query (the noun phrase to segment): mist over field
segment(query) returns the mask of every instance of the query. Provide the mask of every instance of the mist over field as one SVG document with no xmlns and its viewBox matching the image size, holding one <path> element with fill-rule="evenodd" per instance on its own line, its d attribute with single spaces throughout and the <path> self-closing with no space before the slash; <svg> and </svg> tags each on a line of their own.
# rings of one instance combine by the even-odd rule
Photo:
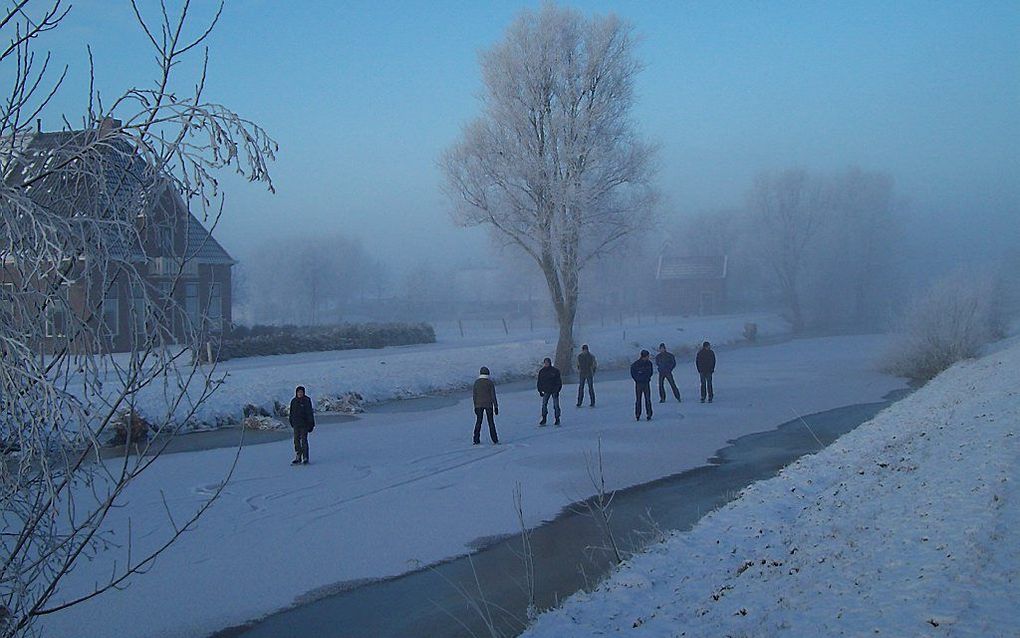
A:
<svg viewBox="0 0 1020 638">
<path fill-rule="evenodd" d="M 875 308 L 860 312 L 886 318 L 933 279 L 961 268 L 994 272 L 1015 263 L 1020 236 L 1016 221 L 1020 205 L 1020 50 L 1017 7 L 1009 2 L 974 5 L 788 3 L 776 6 L 581 2 L 570 5 L 585 13 L 613 13 L 633 27 L 635 59 L 643 66 L 633 79 L 631 122 L 644 141 L 656 147 L 651 182 L 659 195 L 631 242 L 605 257 L 616 280 L 596 279 L 620 292 L 588 313 L 613 313 L 657 306 L 656 262 L 666 240 L 678 255 L 727 254 L 732 272 L 727 309 L 782 306 L 783 286 L 772 276 L 754 225 L 756 184 L 793 170 L 835 193 L 824 204 L 824 228 L 811 240 L 798 291 L 805 296 L 805 323 L 816 326 L 855 323 L 820 290 L 838 272 L 841 290 L 867 275 Z M 245 114 L 262 123 L 282 145 L 273 171 L 277 194 L 232 187 L 216 236 L 237 260 L 237 320 L 249 323 L 321 323 L 423 313 L 429 318 L 454 318 L 469 312 L 501 317 L 500 299 L 551 317 L 548 293 L 537 266 L 486 228 L 458 228 L 451 219 L 454 204 L 444 191 L 440 157 L 481 109 L 480 56 L 529 3 L 385 6 L 372 3 L 314 4 L 297 12 L 268 1 L 227 5 L 221 27 L 212 35 L 209 80 L 215 98 L 245 104 Z M 81 40 L 90 35 L 99 89 L 143 76 L 146 62 L 129 54 L 143 43 L 124 14 L 106 2 L 80 2 L 52 47 L 57 61 L 71 65 L 59 107 L 77 106 L 87 75 Z M 262 308 L 259 302 L 284 279 L 312 284 L 320 277 L 324 307 Z M 868 275 L 844 267 L 860 260 L 862 245 L 872 246 Z M 581 309 L 603 291 L 582 283 Z M 836 212 L 833 200 L 856 197 L 871 199 Z M 452 283 L 430 292 L 418 283 L 439 279 Z"/>
</svg>

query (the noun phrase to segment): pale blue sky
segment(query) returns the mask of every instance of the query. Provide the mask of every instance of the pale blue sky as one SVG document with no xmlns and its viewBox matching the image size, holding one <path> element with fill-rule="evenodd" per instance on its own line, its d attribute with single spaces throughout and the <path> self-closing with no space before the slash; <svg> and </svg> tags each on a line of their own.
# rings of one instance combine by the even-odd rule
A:
<svg viewBox="0 0 1020 638">
<path fill-rule="evenodd" d="M 739 205 L 757 170 L 790 166 L 829 170 L 853 164 L 893 173 L 915 219 L 949 223 L 962 238 L 992 246 L 1020 238 L 1020 2 L 577 2 L 563 3 L 586 12 L 615 12 L 632 22 L 643 39 L 638 52 L 646 67 L 639 80 L 635 120 L 647 137 L 661 146 L 659 179 L 665 216 Z M 229 180 L 229 214 L 218 234 L 239 258 L 255 240 L 300 226 L 317 233 L 341 230 L 362 238 L 382 256 L 404 265 L 427 253 L 441 262 L 478 255 L 480 234 L 453 228 L 439 186 L 438 155 L 455 140 L 462 124 L 478 113 L 478 51 L 495 43 L 520 9 L 539 2 L 340 2 L 232 0 L 213 36 L 208 96 L 262 123 L 282 145 L 275 171 L 277 196 Z M 155 77 L 127 0 L 78 0 L 62 30 L 40 43 L 73 68 L 58 107 L 72 114 L 79 110 L 85 93 L 85 42 L 92 43 L 100 87 L 108 94 Z M 196 7 L 207 13 L 212 3 L 196 0 Z"/>
</svg>

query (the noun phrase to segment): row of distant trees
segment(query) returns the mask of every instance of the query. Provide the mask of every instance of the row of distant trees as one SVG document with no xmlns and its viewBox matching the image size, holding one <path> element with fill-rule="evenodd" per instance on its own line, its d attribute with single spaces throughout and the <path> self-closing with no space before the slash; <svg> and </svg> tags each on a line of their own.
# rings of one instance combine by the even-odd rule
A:
<svg viewBox="0 0 1020 638">
<path fill-rule="evenodd" d="M 887 173 L 851 168 L 835 173 L 821 173 L 798 169 L 762 172 L 749 188 L 744 208 L 710 212 L 681 217 L 670 234 L 677 249 L 689 255 L 730 255 L 731 293 L 739 304 L 763 306 L 778 304 L 797 331 L 809 326 L 874 328 L 886 321 L 903 280 L 900 265 L 904 241 L 902 206 L 895 195 L 893 179 Z"/>
</svg>

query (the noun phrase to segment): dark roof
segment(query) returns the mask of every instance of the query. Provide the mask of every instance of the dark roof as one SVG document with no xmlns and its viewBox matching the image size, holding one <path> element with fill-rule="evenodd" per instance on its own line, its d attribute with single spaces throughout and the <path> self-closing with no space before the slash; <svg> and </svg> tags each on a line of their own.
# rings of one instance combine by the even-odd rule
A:
<svg viewBox="0 0 1020 638">
<path fill-rule="evenodd" d="M 727 273 L 727 256 L 704 256 L 686 257 L 661 254 L 659 259 L 656 278 L 660 280 L 668 279 L 674 280 L 724 279 Z"/>
<path fill-rule="evenodd" d="M 125 213 L 135 212 L 139 219 L 147 217 L 155 224 L 162 224 L 171 219 L 184 220 L 184 224 L 177 226 L 184 234 L 184 258 L 206 263 L 235 263 L 232 258 L 193 214 L 167 177 L 156 173 L 125 138 L 114 137 L 99 141 L 97 130 L 42 132 L 23 136 L 13 142 L 18 158 L 3 179 L 8 183 L 17 182 L 49 166 L 39 166 L 36 162 L 53 162 L 79 154 L 88 147 L 83 161 L 96 164 L 103 178 L 98 180 L 76 179 L 70 186 L 66 177 L 57 173 L 26 189 L 28 197 L 48 210 L 73 217 L 83 208 L 109 213 L 112 219 L 126 220 Z M 168 255 L 145 254 L 138 228 L 128 230 L 115 225 L 106 240 L 113 246 L 119 246 L 122 258 L 137 260 Z"/>
<path fill-rule="evenodd" d="M 185 253 L 187 258 L 196 260 L 205 263 L 218 263 L 231 264 L 235 263 L 231 257 L 194 215 L 188 212 L 188 224 L 186 230 L 186 244 Z"/>
</svg>

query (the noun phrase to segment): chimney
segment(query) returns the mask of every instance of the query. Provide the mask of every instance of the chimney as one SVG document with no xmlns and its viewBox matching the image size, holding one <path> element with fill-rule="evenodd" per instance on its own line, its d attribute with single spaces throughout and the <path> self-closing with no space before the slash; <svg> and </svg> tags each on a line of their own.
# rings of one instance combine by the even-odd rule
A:
<svg viewBox="0 0 1020 638">
<path fill-rule="evenodd" d="M 41 134 L 42 133 L 42 129 L 41 118 L 37 118 L 36 122 L 37 126 L 37 133 Z"/>
<path fill-rule="evenodd" d="M 100 137 L 105 137 L 121 128 L 122 124 L 121 120 L 107 116 L 102 118 L 99 123 L 99 133 Z"/>
</svg>

